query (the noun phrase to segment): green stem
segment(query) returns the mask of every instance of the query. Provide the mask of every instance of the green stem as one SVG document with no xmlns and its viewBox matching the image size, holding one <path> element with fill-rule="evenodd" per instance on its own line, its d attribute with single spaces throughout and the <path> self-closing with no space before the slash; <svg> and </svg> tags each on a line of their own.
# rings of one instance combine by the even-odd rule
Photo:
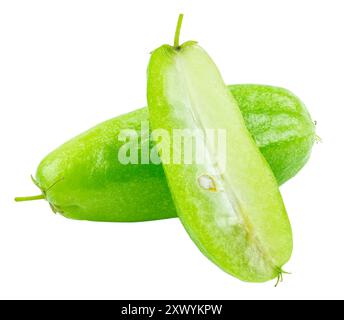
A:
<svg viewBox="0 0 344 320">
<path fill-rule="evenodd" d="M 18 202 L 30 201 L 41 200 L 45 199 L 45 195 L 41 194 L 41 195 L 34 196 L 24 197 L 19 197 L 15 198 L 15 201 Z"/>
<path fill-rule="evenodd" d="M 175 35 L 174 42 L 174 46 L 177 50 L 179 48 L 179 44 L 180 34 L 181 29 L 184 15 L 182 14 L 180 14 L 178 19 Z"/>
</svg>

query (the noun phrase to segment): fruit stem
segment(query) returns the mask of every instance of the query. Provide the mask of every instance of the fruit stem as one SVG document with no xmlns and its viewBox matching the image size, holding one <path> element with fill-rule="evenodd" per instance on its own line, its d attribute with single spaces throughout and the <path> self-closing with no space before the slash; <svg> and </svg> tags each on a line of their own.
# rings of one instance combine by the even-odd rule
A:
<svg viewBox="0 0 344 320">
<path fill-rule="evenodd" d="M 41 195 L 34 196 L 24 197 L 16 197 L 15 200 L 16 202 L 33 201 L 37 200 L 41 200 L 45 199 L 45 195 L 41 194 Z"/>
<path fill-rule="evenodd" d="M 182 14 L 180 14 L 178 19 L 175 35 L 174 42 L 174 46 L 177 50 L 178 49 L 180 45 L 179 43 L 180 37 L 180 33 L 182 25 L 184 15 Z"/>
</svg>

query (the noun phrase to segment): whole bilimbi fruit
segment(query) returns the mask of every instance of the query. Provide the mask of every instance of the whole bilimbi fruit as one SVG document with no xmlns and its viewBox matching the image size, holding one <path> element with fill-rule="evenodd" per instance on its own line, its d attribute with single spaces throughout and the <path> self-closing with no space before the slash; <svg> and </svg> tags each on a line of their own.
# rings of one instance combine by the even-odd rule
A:
<svg viewBox="0 0 344 320">
<path fill-rule="evenodd" d="M 83 220 L 119 222 L 135 222 L 171 218 L 176 217 L 176 212 L 166 180 L 162 166 L 153 164 L 121 164 L 118 159 L 118 153 L 123 144 L 117 137 L 122 129 L 133 129 L 139 131 L 142 123 L 148 121 L 148 108 L 143 108 L 104 122 L 71 140 L 52 152 L 40 163 L 34 180 L 43 193 L 36 197 L 17 198 L 18 201 L 44 199 L 49 202 L 53 210 L 68 218 Z M 290 91 L 272 86 L 243 84 L 227 86 L 237 101 L 247 128 L 270 166 L 280 185 L 295 176 L 308 160 L 315 140 L 315 126 L 304 104 Z M 137 151 L 140 157 L 140 143 Z"/>
</svg>

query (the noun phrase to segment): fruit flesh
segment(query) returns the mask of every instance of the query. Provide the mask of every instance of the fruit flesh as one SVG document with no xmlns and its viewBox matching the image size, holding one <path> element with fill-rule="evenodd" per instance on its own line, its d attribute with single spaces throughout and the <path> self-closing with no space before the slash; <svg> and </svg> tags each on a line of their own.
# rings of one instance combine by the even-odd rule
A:
<svg viewBox="0 0 344 320">
<path fill-rule="evenodd" d="M 121 144 L 117 137 L 121 129 L 134 129 L 139 131 L 141 122 L 148 121 L 148 111 L 146 107 L 127 114 L 107 121 L 91 129 L 66 143 L 51 153 L 42 161 L 37 170 L 36 179 L 43 192 L 56 183 L 45 195 L 55 211 L 69 218 L 83 220 L 119 222 L 130 222 L 156 220 L 176 217 L 176 210 L 171 197 L 163 170 L 161 165 L 132 165 L 122 166 L 116 158 Z M 315 133 L 313 123 L 305 107 L 297 97 L 285 89 L 262 85 L 244 85 L 227 86 L 238 102 L 248 128 L 260 149 L 268 161 L 277 179 L 281 183 L 289 179 L 302 168 L 310 154 L 314 140 Z M 284 122 L 273 120 L 281 114 L 285 115 Z M 293 125 L 295 129 L 288 135 L 288 124 Z"/>
<path fill-rule="evenodd" d="M 277 181 L 263 156 L 258 149 L 245 126 L 244 120 L 234 98 L 226 89 L 220 74 L 209 56 L 196 43 L 187 43 L 177 48 L 165 45 L 155 50 L 152 54 L 148 70 L 148 82 L 147 93 L 150 118 L 152 129 L 166 129 L 172 138 L 175 129 L 225 129 L 228 147 L 225 172 L 221 173 L 214 152 L 214 145 L 205 143 L 205 147 L 210 156 L 211 162 L 204 164 L 175 164 L 162 157 L 164 170 L 177 210 L 178 215 L 193 241 L 206 256 L 223 270 L 244 281 L 253 282 L 264 282 L 278 277 L 282 271 L 282 267 L 290 258 L 293 246 L 291 228 L 278 187 Z M 215 183 L 217 192 L 206 190 L 199 183 L 199 176 L 211 176 Z"/>
</svg>

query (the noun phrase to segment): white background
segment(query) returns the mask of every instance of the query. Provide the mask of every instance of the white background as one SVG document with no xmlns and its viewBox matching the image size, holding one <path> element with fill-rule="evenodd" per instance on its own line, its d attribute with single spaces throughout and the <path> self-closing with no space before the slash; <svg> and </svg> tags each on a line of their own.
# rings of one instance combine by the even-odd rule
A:
<svg viewBox="0 0 344 320">
<path fill-rule="evenodd" d="M 1 124 L 0 209 L 0 298 L 157 299 L 279 299 L 344 298 L 344 212 L 343 208 L 344 70 L 344 2 L 340 0 L 289 0 L 163 1 L 159 0 L 93 1 L 12 1 L 0 3 L 0 120 Z M 71 221 L 52 213 L 45 201 L 16 204 L 13 200 L 14 196 L 38 193 L 29 178 L 44 155 L 71 137 L 102 121 L 145 105 L 146 70 L 150 51 L 164 43 L 172 43 L 177 16 L 181 12 L 185 13 L 181 40 L 198 40 L 218 65 L 227 83 L 262 83 L 286 87 L 302 98 L 318 124 L 317 130 L 324 142 L 315 146 L 311 160 L 298 176 L 281 188 L 294 230 L 295 246 L 293 257 L 285 269 L 292 272 L 277 289 L 273 284 L 244 284 L 221 271 L 201 254 L 189 238 L 178 220 L 134 224 L 98 223 Z"/>
</svg>

